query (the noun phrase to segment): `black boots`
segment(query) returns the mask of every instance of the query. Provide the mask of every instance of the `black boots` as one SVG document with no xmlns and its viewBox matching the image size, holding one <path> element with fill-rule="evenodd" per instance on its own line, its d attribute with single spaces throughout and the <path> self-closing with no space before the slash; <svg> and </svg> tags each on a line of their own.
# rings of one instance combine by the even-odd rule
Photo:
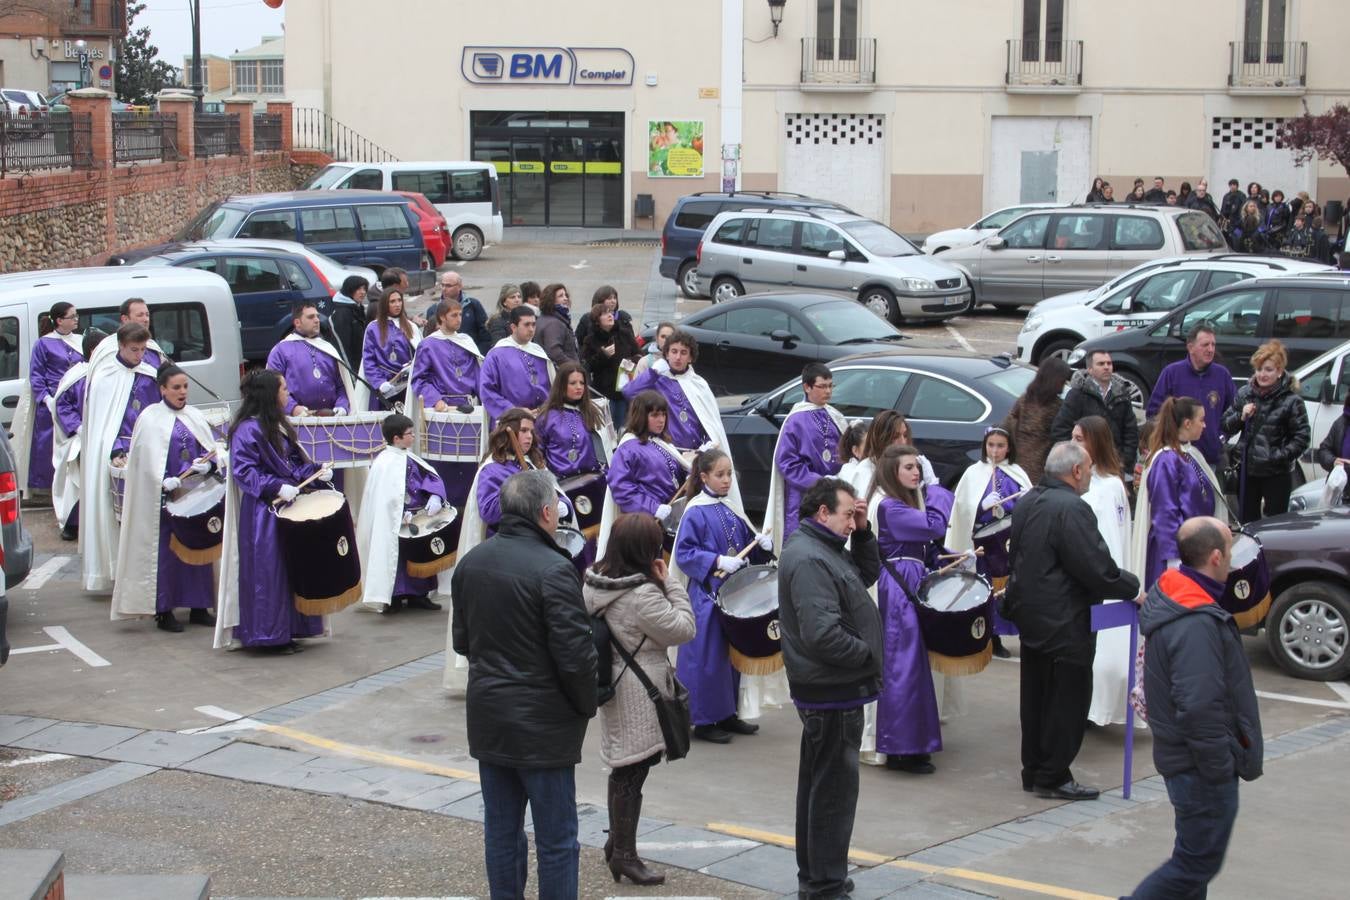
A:
<svg viewBox="0 0 1350 900">
<path fill-rule="evenodd" d="M 641 788 L 646 776 L 648 767 L 644 762 L 632 766 L 620 767 L 611 773 L 608 783 L 608 799 L 610 823 L 610 837 L 606 844 L 606 859 L 615 884 L 625 876 L 636 885 L 657 885 L 665 883 L 665 875 L 648 869 L 636 852 L 636 835 L 642 802 Z"/>
<path fill-rule="evenodd" d="M 216 623 L 215 617 L 208 609 L 202 608 L 192 608 L 189 614 L 189 622 L 190 624 L 214 627 Z"/>
<path fill-rule="evenodd" d="M 183 632 L 184 628 L 183 624 L 175 618 L 172 612 L 156 614 L 155 619 L 158 628 L 172 633 L 179 633 Z"/>
</svg>

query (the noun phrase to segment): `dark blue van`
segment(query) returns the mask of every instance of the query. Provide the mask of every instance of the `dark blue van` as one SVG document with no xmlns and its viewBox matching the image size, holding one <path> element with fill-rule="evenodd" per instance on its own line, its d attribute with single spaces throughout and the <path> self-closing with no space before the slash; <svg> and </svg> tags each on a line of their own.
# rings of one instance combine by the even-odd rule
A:
<svg viewBox="0 0 1350 900">
<path fill-rule="evenodd" d="M 388 267 L 401 267 L 409 273 L 410 286 L 415 290 L 423 289 L 436 276 L 429 270 L 423 270 L 427 257 L 419 225 L 404 196 L 392 193 L 358 190 L 308 191 L 232 196 L 209 205 L 173 238 L 179 242 L 231 238 L 277 239 L 300 242 L 344 264 L 365 266 L 380 274 Z"/>
</svg>

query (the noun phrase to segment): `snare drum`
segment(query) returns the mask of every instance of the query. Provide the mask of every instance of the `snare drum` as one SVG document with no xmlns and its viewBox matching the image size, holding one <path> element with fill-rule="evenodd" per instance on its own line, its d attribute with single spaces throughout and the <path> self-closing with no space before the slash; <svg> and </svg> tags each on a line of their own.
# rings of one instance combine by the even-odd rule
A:
<svg viewBox="0 0 1350 900">
<path fill-rule="evenodd" d="M 457 530 L 453 527 L 457 519 L 457 510 L 450 506 L 445 506 L 433 516 L 422 512 L 414 515 L 411 522 L 401 524 L 399 531 L 400 550 L 407 574 L 414 578 L 429 578 L 453 566 L 457 557 Z"/>
<path fill-rule="evenodd" d="M 169 518 L 170 536 L 169 547 L 183 563 L 190 565 L 208 565 L 220 559 L 222 548 L 225 492 L 227 486 L 218 479 L 209 475 L 201 478 L 195 478 L 175 491 L 164 506 Z"/>
<path fill-rule="evenodd" d="M 111 489 L 113 510 L 115 521 L 120 524 L 122 520 L 125 490 L 126 467 L 115 465 L 109 461 L 110 485 Z"/>
<path fill-rule="evenodd" d="M 360 600 L 362 592 L 360 563 L 353 523 L 345 496 L 334 490 L 322 490 L 300 496 L 290 504 L 276 511 L 281 545 L 297 611 L 305 615 L 325 615 L 334 613 Z"/>
<path fill-rule="evenodd" d="M 717 591 L 716 602 L 717 615 L 727 639 L 731 665 L 745 675 L 769 675 L 783 667 L 780 638 L 777 565 L 755 565 L 746 567 L 728 577 Z"/>
<path fill-rule="evenodd" d="M 317 464 L 331 463 L 334 468 L 368 467 L 386 446 L 381 427 L 383 420 L 390 413 L 381 411 L 353 413 L 341 416 L 319 416 L 289 417 L 296 432 L 297 441 L 312 461 Z"/>
<path fill-rule="evenodd" d="M 976 549 L 984 549 L 983 555 L 977 558 L 977 565 L 990 580 L 995 591 L 1003 589 L 1010 573 L 1009 542 L 1012 521 L 1010 516 L 1005 516 L 975 530 L 972 537 L 973 545 Z"/>
<path fill-rule="evenodd" d="M 604 506 L 607 484 L 604 476 L 599 473 L 586 473 L 563 479 L 558 485 L 573 506 L 580 529 L 589 540 L 595 538 L 598 534 Z"/>
<path fill-rule="evenodd" d="M 916 609 L 931 668 L 948 676 L 976 674 L 985 668 L 992 656 L 991 631 L 992 620 L 991 589 L 989 583 L 980 575 L 964 570 L 928 574 L 920 584 Z"/>
<path fill-rule="evenodd" d="M 433 409 L 423 409 L 414 418 L 419 426 L 415 442 L 416 452 L 425 459 L 432 461 L 470 463 L 477 466 L 486 450 L 486 435 L 483 410 L 479 408 L 469 413 L 463 413 L 456 410 L 437 412 Z"/>
<path fill-rule="evenodd" d="M 1239 630 L 1257 626 L 1264 618 L 1272 602 L 1270 577 L 1262 546 L 1257 538 L 1243 531 L 1234 534 L 1230 572 L 1220 605 L 1231 614 Z"/>
<path fill-rule="evenodd" d="M 582 531 L 566 526 L 559 526 L 556 530 L 554 536 L 555 543 L 569 555 L 576 570 L 584 579 L 584 573 L 589 564 L 594 561 L 593 556 L 587 552 L 588 539 Z"/>
<path fill-rule="evenodd" d="M 663 545 L 667 563 L 674 550 L 674 545 L 679 526 L 688 503 L 688 497 L 683 494 L 670 505 L 671 511 L 665 518 L 660 520 L 663 530 Z"/>
</svg>

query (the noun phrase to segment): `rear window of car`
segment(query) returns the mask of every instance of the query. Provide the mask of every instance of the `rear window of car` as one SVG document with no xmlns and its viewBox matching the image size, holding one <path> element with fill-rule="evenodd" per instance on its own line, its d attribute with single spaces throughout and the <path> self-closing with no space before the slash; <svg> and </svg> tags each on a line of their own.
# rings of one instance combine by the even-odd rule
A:
<svg viewBox="0 0 1350 900">
<path fill-rule="evenodd" d="M 209 359 L 212 353 L 211 335 L 205 308 L 201 303 L 155 301 L 150 305 L 152 335 L 163 351 L 173 362 L 188 362 Z M 95 327 L 107 334 L 115 334 L 120 324 L 119 308 L 80 309 L 79 327 L 82 332 Z"/>
<path fill-rule="evenodd" d="M 356 213 L 359 220 L 363 239 L 369 241 L 403 240 L 411 238 L 412 234 L 411 227 L 402 207 L 387 205 L 363 205 L 356 207 Z"/>
<path fill-rule="evenodd" d="M 1091 250 L 1100 248 L 1103 244 L 1102 240 L 1105 229 L 1105 217 L 1097 214 L 1077 214 L 1058 216 L 1053 236 L 1049 244 L 1050 249 L 1077 250 Z"/>
<path fill-rule="evenodd" d="M 984 377 L 980 383 L 996 388 L 1009 397 L 1016 398 L 1022 395 L 1035 376 L 1036 370 L 1028 367 L 1012 366 L 1004 370 L 999 371 Z"/>
<path fill-rule="evenodd" d="M 1341 337 L 1350 332 L 1350 323 L 1346 323 L 1347 310 L 1347 295 L 1340 291 L 1281 288 L 1278 294 L 1272 331 L 1272 337 L 1283 339 L 1320 339 Z"/>
<path fill-rule="evenodd" d="M 394 190 L 423 193 L 431 203 L 450 203 L 450 194 L 447 173 L 443 171 L 398 172 L 392 173 L 392 186 Z"/>
<path fill-rule="evenodd" d="M 350 207 L 341 206 L 310 209 L 301 211 L 301 222 L 305 243 L 326 243 L 355 241 L 358 239 L 355 218 Z"/>
<path fill-rule="evenodd" d="M 690 201 L 682 206 L 676 216 L 675 225 L 677 227 L 702 231 L 706 228 L 721 208 L 721 203 L 716 201 Z"/>
<path fill-rule="evenodd" d="M 18 317 L 7 316 L 0 319 L 0 379 L 17 379 L 20 374 L 20 357 L 22 345 L 20 341 L 20 321 Z"/>
<path fill-rule="evenodd" d="M 794 228 L 796 223 L 792 220 L 763 218 L 759 220 L 757 232 L 753 240 L 754 246 L 760 249 L 786 252 L 792 249 Z"/>
<path fill-rule="evenodd" d="M 1137 216 L 1117 216 L 1115 222 L 1111 249 L 1128 250 L 1152 250 L 1161 249 L 1165 242 L 1164 234 L 1160 223 L 1152 218 Z"/>
<path fill-rule="evenodd" d="M 2 92 L 6 99 L 19 103 L 28 104 L 30 101 L 26 94 L 17 90 L 6 90 Z"/>
<path fill-rule="evenodd" d="M 467 171 L 452 171 L 449 176 L 450 186 L 450 202 L 455 203 L 491 202 L 491 174 L 485 170 L 469 170 Z"/>
<path fill-rule="evenodd" d="M 1205 213 L 1191 212 L 1177 216 L 1177 224 L 1185 250 L 1192 251 L 1214 250 L 1228 247 L 1225 241 L 1215 224 Z"/>
<path fill-rule="evenodd" d="M 944 380 L 921 374 L 907 415 L 909 419 L 973 422 L 983 417 L 986 411 L 986 402 L 965 388 Z"/>
<path fill-rule="evenodd" d="M 297 241 L 296 210 L 276 210 L 255 213 L 248 217 L 236 236 L 243 238 L 254 238 Z"/>
</svg>

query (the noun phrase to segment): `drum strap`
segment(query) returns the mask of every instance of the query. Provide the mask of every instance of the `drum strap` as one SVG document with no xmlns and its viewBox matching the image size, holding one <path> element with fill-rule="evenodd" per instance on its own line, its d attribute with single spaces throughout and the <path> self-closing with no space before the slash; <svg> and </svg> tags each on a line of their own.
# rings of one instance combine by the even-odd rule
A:
<svg viewBox="0 0 1350 900">
<path fill-rule="evenodd" d="M 882 563 L 885 567 L 893 579 L 900 587 L 905 594 L 908 600 L 915 606 L 919 606 L 919 600 L 900 575 L 890 559 L 883 558 Z"/>
</svg>

